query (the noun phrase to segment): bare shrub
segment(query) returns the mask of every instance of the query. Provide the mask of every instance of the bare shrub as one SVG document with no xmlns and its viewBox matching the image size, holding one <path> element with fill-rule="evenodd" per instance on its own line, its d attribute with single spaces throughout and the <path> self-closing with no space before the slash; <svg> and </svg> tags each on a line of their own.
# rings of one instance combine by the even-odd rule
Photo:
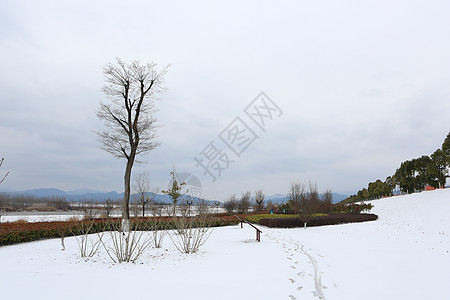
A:
<svg viewBox="0 0 450 300">
<path fill-rule="evenodd" d="M 109 239 L 107 240 L 101 236 L 99 236 L 102 244 L 108 255 L 114 263 L 131 262 L 135 262 L 151 245 L 152 240 L 147 232 L 141 230 L 137 230 L 136 226 L 131 225 L 130 231 L 120 231 L 120 226 L 118 223 L 108 222 L 104 229 Z"/>
<path fill-rule="evenodd" d="M 98 233 L 97 235 L 91 235 L 94 222 L 79 221 L 73 229 L 71 229 L 72 233 L 75 237 L 77 242 L 79 251 L 82 258 L 86 258 L 91 257 L 95 255 L 99 249 L 101 242 L 102 233 Z M 62 235 L 61 239 L 63 250 L 65 249 L 64 242 L 64 238 Z"/>
<path fill-rule="evenodd" d="M 193 220 L 195 223 L 196 227 L 200 229 L 200 230 L 207 231 L 213 227 L 215 219 L 214 215 L 210 213 L 210 208 L 206 200 L 200 199 L 202 200 L 199 200 L 196 206 L 197 210 L 197 215 Z"/>
<path fill-rule="evenodd" d="M 162 219 L 163 212 L 163 208 L 161 206 L 153 205 L 151 207 L 151 212 L 153 217 L 149 219 L 149 227 L 151 231 L 152 235 L 153 246 L 156 248 L 161 248 L 165 235 L 166 237 L 167 231 L 168 223 L 167 221 Z"/>
<path fill-rule="evenodd" d="M 204 200 L 200 200 L 196 206 L 198 214 L 194 217 L 189 217 L 185 215 L 172 217 L 172 223 L 175 229 L 169 236 L 177 250 L 183 253 L 196 253 L 202 245 L 204 245 L 212 233 L 212 226 L 214 222 L 214 218 L 210 212 L 207 202 Z"/>
</svg>

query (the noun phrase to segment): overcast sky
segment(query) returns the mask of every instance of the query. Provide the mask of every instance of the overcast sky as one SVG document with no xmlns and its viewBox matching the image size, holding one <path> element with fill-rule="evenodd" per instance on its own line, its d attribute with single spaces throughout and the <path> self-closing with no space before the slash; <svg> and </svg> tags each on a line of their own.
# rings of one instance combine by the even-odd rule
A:
<svg viewBox="0 0 450 300">
<path fill-rule="evenodd" d="M 128 61 L 155 62 L 161 67 L 171 64 L 165 79 L 166 91 L 159 95 L 157 118 L 162 126 L 158 131 L 161 146 L 140 160 L 146 163 L 135 166 L 134 173 L 148 171 L 154 187 L 166 188 L 173 164 L 181 172 L 193 173 L 201 181 L 204 198 L 224 200 L 229 194 L 262 188 L 267 195 L 287 192 L 290 182 L 296 180 L 317 182 L 319 189 L 348 194 L 355 192 L 372 181 L 392 175 L 402 161 L 433 152 L 440 147 L 450 128 L 450 1 L 333 1 L 35 1 L 1 0 L 0 8 L 0 155 L 6 158 L 0 173 L 11 172 L 0 188 L 20 190 L 48 187 L 70 190 L 81 188 L 122 192 L 125 161 L 116 159 L 100 149 L 93 130 L 102 130 L 103 125 L 95 115 L 100 100 L 107 100 L 101 91 L 104 80 L 101 67 L 119 57 Z M 220 174 L 212 168 L 215 181 L 196 162 L 211 145 L 220 150 L 223 167 L 225 154 L 232 163 Z M 271 99 L 272 119 L 266 118 L 262 129 L 244 111 L 262 91 Z M 248 135 L 239 139 L 237 154 L 225 143 L 228 131 L 235 128 Z"/>
</svg>

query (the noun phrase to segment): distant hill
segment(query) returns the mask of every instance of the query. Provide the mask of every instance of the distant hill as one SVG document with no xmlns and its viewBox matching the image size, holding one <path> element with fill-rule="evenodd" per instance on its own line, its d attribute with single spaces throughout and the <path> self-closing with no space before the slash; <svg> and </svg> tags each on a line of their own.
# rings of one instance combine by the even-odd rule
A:
<svg viewBox="0 0 450 300">
<path fill-rule="evenodd" d="M 21 195 L 30 196 L 38 198 L 63 198 L 68 201 L 77 202 L 91 201 L 96 202 L 103 202 L 107 200 L 118 200 L 123 199 L 124 193 L 118 193 L 114 191 L 110 192 L 105 192 L 88 189 L 79 189 L 67 192 L 54 188 L 40 188 L 38 189 L 32 189 L 24 191 L 15 191 L 10 189 L 6 190 L 0 190 L 0 193 L 4 193 L 12 195 Z M 152 198 L 154 202 L 163 203 L 172 203 L 171 199 L 168 195 L 160 194 L 148 193 L 149 198 Z M 193 201 L 196 202 L 200 200 L 199 198 L 193 196 Z M 208 203 L 213 204 L 214 201 L 207 201 Z M 131 195 L 132 198 L 135 195 Z"/>
<path fill-rule="evenodd" d="M 75 189 L 77 190 L 68 191 L 67 193 L 71 195 L 81 195 L 85 194 L 100 193 L 106 193 L 101 191 L 90 189 Z"/>
</svg>

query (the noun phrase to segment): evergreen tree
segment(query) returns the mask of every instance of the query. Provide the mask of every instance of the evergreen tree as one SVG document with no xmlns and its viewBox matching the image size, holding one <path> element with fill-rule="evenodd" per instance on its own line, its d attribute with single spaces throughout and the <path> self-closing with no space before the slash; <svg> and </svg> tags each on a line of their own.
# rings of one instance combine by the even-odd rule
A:
<svg viewBox="0 0 450 300">
<path fill-rule="evenodd" d="M 423 190 L 425 187 L 425 185 L 430 184 L 432 180 L 432 176 L 430 176 L 429 171 L 429 165 L 433 163 L 432 162 L 431 157 L 425 155 L 421 157 L 416 159 L 411 160 L 413 161 L 415 174 L 414 181 L 414 189 L 417 190 Z"/>
<path fill-rule="evenodd" d="M 442 150 L 445 154 L 446 156 L 450 158 L 450 132 L 449 132 L 442 145 Z"/>
<path fill-rule="evenodd" d="M 444 154 L 446 157 L 447 167 L 450 167 L 450 132 L 449 132 L 442 145 L 442 150 Z"/>
<path fill-rule="evenodd" d="M 176 214 L 176 206 L 179 198 L 183 195 L 182 190 L 186 183 L 184 182 L 179 183 L 177 179 L 177 175 L 175 169 L 170 173 L 171 175 L 171 185 L 170 189 L 160 191 L 165 194 L 166 194 L 172 198 L 173 204 L 173 215 L 175 218 Z"/>
<path fill-rule="evenodd" d="M 445 186 L 446 180 L 449 176 L 448 175 L 447 165 L 448 167 L 448 161 L 447 157 L 442 150 L 443 149 L 438 149 L 431 155 L 431 159 L 433 163 L 434 167 L 432 170 L 434 171 L 432 174 L 435 180 L 437 180 L 439 188 Z"/>
<path fill-rule="evenodd" d="M 414 177 L 415 173 L 414 164 L 412 161 L 406 161 L 401 163 L 400 168 L 397 169 L 394 176 L 395 177 L 395 181 L 400 187 L 400 188 L 403 192 L 410 193 L 414 192 Z"/>
</svg>

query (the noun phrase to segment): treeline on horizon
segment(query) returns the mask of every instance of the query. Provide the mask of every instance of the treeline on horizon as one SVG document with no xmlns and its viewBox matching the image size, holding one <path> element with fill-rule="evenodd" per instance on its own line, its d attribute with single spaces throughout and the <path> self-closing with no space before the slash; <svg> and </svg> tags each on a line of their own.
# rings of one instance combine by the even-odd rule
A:
<svg viewBox="0 0 450 300">
<path fill-rule="evenodd" d="M 342 201 L 344 203 L 350 203 L 381 198 L 388 197 L 393 195 L 393 190 L 398 186 L 402 193 L 410 194 L 414 192 L 423 190 L 428 185 L 434 188 L 440 188 L 445 187 L 446 179 L 449 177 L 447 167 L 450 167 L 450 131 L 443 143 L 441 148 L 437 149 L 431 156 L 426 155 L 402 162 L 395 172 L 393 176 L 388 176 L 384 182 L 379 179 L 374 182 L 369 182 L 368 187 L 360 190 L 355 194 Z"/>
<path fill-rule="evenodd" d="M 53 210 L 80 210 L 80 207 L 92 207 L 110 205 L 119 206 L 121 199 L 114 200 L 110 198 L 105 200 L 91 200 L 87 199 L 80 201 L 72 201 L 60 196 L 48 196 L 40 197 L 32 195 L 18 194 L 0 193 L 0 211 L 10 211 L 33 210 L 39 210 L 39 208 L 50 211 Z M 140 205 L 139 199 L 133 199 L 132 205 Z M 164 205 L 164 203 L 156 201 L 152 201 L 153 204 L 158 205 Z"/>
</svg>

